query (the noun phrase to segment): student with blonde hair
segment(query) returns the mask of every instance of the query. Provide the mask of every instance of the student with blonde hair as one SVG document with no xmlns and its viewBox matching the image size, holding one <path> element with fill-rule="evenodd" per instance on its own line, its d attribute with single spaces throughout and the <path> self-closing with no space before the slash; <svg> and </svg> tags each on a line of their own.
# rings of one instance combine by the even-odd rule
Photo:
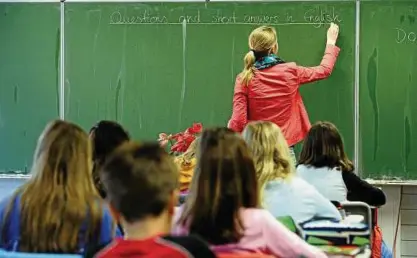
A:
<svg viewBox="0 0 417 258">
<path fill-rule="evenodd" d="M 261 194 L 261 201 L 264 207 L 270 211 L 274 217 L 286 216 L 290 216 L 298 223 L 305 222 L 315 218 L 326 218 L 340 220 L 341 218 L 340 213 L 332 203 L 324 197 L 312 186 L 302 179 L 295 176 L 295 165 L 291 157 L 289 149 L 283 134 L 278 126 L 271 122 L 250 122 L 243 131 L 243 137 L 252 152 L 256 169 L 257 178 Z"/>
<path fill-rule="evenodd" d="M 340 49 L 335 46 L 339 30 L 338 26 L 332 23 L 327 33 L 327 44 L 323 58 L 319 66 L 313 67 L 306 67 L 300 66 L 293 62 L 286 63 L 277 56 L 278 50 L 277 33 L 273 27 L 262 26 L 253 30 L 249 36 L 249 50 L 244 59 L 244 69 L 237 77 L 234 90 L 233 105 L 233 114 L 227 126 L 235 131 L 241 132 L 249 121 L 271 121 L 280 127 L 288 144 L 291 148 L 290 153 L 295 157 L 292 146 L 302 141 L 310 128 L 310 123 L 299 89 L 300 85 L 329 77 L 333 70 Z"/>
<path fill-rule="evenodd" d="M 115 235 L 115 224 L 108 208 L 102 201 L 94 185 L 92 175 L 92 151 L 88 135 L 79 126 L 65 121 L 57 120 L 48 124 L 38 141 L 31 171 L 32 176 L 26 183 L 16 190 L 12 196 L 7 198 L 0 203 L 0 231 L 1 235 L 0 248 L 10 251 L 38 253 L 78 253 L 86 256 L 109 243 Z"/>
</svg>

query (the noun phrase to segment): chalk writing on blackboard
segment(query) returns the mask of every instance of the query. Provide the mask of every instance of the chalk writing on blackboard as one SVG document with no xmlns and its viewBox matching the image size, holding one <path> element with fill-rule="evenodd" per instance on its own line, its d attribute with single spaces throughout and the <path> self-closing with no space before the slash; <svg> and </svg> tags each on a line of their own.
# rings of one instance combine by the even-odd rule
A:
<svg viewBox="0 0 417 258">
<path fill-rule="evenodd" d="M 397 34 L 396 37 L 396 42 L 399 43 L 417 43 L 417 32 L 409 31 L 406 30 L 401 28 L 395 28 Z"/>
<path fill-rule="evenodd" d="M 211 23 L 218 24 L 227 24 L 236 23 L 238 22 L 238 18 L 236 16 L 234 12 L 232 14 L 228 15 L 223 15 L 223 14 L 219 12 L 218 11 L 216 15 L 212 15 Z"/>
<path fill-rule="evenodd" d="M 307 22 L 316 24 L 315 27 L 320 27 L 326 24 L 334 22 L 335 23 L 340 24 L 342 21 L 339 16 L 336 12 L 334 7 L 328 8 L 322 8 L 318 7 L 308 10 L 304 15 L 304 20 Z"/>
<path fill-rule="evenodd" d="M 247 23 L 262 24 L 276 24 L 281 22 L 280 17 L 279 15 L 244 15 L 243 22 Z"/>
<path fill-rule="evenodd" d="M 122 14 L 122 12 L 118 11 L 113 12 L 110 17 L 110 24 L 156 24 L 167 23 L 168 21 L 167 17 L 165 16 L 161 16 L 153 14 L 152 15 L 149 11 L 145 10 L 145 11 L 137 15 L 130 15 L 130 16 Z"/>
<path fill-rule="evenodd" d="M 220 10 L 216 12 L 203 15 L 200 10 L 196 10 L 179 15 L 179 16 L 171 13 L 168 15 L 163 15 L 150 10 L 132 11 L 124 10 L 122 11 L 118 10 L 113 12 L 110 16 L 110 24 L 115 25 L 167 24 L 183 24 L 184 22 L 188 24 L 215 25 L 224 25 L 228 24 L 245 25 L 260 25 L 264 24 L 280 26 L 281 25 L 312 25 L 317 28 L 321 27 L 332 22 L 341 23 L 342 21 L 339 14 L 336 11 L 334 7 L 328 7 L 324 8 L 318 7 L 306 11 L 305 13 L 297 14 L 289 12 L 266 14 L 244 14 L 238 15 L 234 12 L 224 12 Z"/>
<path fill-rule="evenodd" d="M 178 23 L 183 23 L 185 21 L 187 23 L 200 23 L 201 21 L 200 11 L 198 9 L 197 14 L 189 15 L 184 15 L 180 16 L 178 21 L 180 22 Z"/>
</svg>

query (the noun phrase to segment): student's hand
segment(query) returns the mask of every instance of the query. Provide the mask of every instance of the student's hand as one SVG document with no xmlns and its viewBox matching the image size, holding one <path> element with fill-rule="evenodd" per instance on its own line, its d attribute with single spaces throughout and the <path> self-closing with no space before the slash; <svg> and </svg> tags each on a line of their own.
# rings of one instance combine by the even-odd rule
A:
<svg viewBox="0 0 417 258">
<path fill-rule="evenodd" d="M 339 26 L 337 24 L 331 23 L 329 28 L 327 32 L 327 44 L 330 45 L 335 45 L 338 37 L 339 31 Z"/>
</svg>

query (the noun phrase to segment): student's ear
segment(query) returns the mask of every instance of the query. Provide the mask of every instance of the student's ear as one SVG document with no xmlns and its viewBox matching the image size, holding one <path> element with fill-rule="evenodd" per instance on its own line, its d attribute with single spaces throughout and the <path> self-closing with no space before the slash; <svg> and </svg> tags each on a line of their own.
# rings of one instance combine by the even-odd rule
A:
<svg viewBox="0 0 417 258">
<path fill-rule="evenodd" d="M 278 52 L 278 42 L 276 42 L 272 48 L 272 52 L 273 54 L 277 54 Z"/>
<path fill-rule="evenodd" d="M 168 211 L 169 215 L 172 216 L 174 215 L 175 207 L 177 206 L 179 198 L 179 191 L 180 190 L 176 189 L 171 194 L 169 202 Z"/>
</svg>

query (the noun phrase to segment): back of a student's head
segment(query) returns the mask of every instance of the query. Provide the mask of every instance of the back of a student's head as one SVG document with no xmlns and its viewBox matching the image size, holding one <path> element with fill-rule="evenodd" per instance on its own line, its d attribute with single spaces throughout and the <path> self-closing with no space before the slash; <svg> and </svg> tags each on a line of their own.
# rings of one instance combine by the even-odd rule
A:
<svg viewBox="0 0 417 258">
<path fill-rule="evenodd" d="M 90 242 L 97 239 L 99 229 L 97 225 L 101 225 L 102 210 L 97 192 L 93 184 L 91 176 L 91 148 L 87 133 L 77 125 L 66 121 L 56 120 L 48 124 L 39 138 L 37 145 L 31 170 L 32 178 L 16 191 L 0 223 L 2 226 L 7 225 L 12 226 L 10 219 L 15 216 L 19 221 L 19 251 L 28 252 L 77 253 L 80 249 L 78 238 L 81 230 L 85 236 L 84 241 Z M 20 198 L 19 216 L 13 208 L 15 198 Z M 8 227 L 4 227 L 1 233 L 3 237 L 5 231 Z M 1 244 L 9 244 L 2 242 L 10 240 L 3 238 Z"/>
<path fill-rule="evenodd" d="M 121 220 L 123 224 L 131 224 L 149 218 L 164 216 L 169 219 L 177 202 L 178 172 L 177 168 L 173 161 L 172 157 L 162 148 L 156 143 L 146 143 L 140 144 L 132 142 L 126 142 L 114 151 L 103 166 L 100 172 L 101 179 L 107 193 L 107 199 L 115 211 L 121 216 Z"/>
<path fill-rule="evenodd" d="M 268 182 L 279 178 L 284 179 L 292 175 L 295 169 L 295 165 L 290 155 L 289 148 L 285 138 L 279 127 L 274 123 L 266 121 L 259 121 L 255 122 L 250 122 L 245 128 L 242 134 L 244 139 L 252 153 L 257 173 L 258 182 L 262 193 L 263 190 Z"/>
<path fill-rule="evenodd" d="M 102 120 L 90 129 L 90 138 L 92 142 L 93 152 L 93 160 L 94 164 L 93 173 L 95 184 L 98 190 L 103 198 L 105 197 L 105 192 L 102 188 L 101 181 L 100 183 L 98 172 L 100 166 L 103 165 L 109 155 L 119 146 L 123 143 L 130 140 L 129 134 L 121 125 L 116 122 L 112 121 Z"/>
<path fill-rule="evenodd" d="M 352 163 L 347 156 L 344 149 L 343 139 L 336 126 L 332 123 L 319 121 L 312 126 L 303 144 L 298 163 L 299 164 L 320 168 L 321 167 L 338 168 L 343 171 L 348 172 L 355 170 Z"/>
<path fill-rule="evenodd" d="M 250 122 L 245 128 L 242 134 L 245 141 L 252 152 L 255 164 L 257 169 L 258 177 L 266 177 L 270 179 L 285 178 L 293 172 L 294 172 L 294 166 L 286 140 L 280 128 L 274 123 L 266 121 L 258 121 L 256 122 Z"/>
<path fill-rule="evenodd" d="M 249 208 L 258 207 L 258 203 L 259 199 L 255 168 L 250 151 L 241 137 L 232 131 L 226 128 L 205 129 L 200 139 L 197 154 L 197 165 L 191 187 L 190 193 L 185 204 L 180 224 L 189 225 L 190 233 L 199 235 L 212 244 L 222 244 L 238 242 L 242 235 L 244 229 L 240 219 L 239 212 L 242 208 Z"/>
<path fill-rule="evenodd" d="M 130 139 L 129 133 L 119 124 L 113 121 L 102 120 L 90 129 L 90 136 L 92 140 L 93 146 L 93 160 L 104 160 L 106 156 L 108 156 L 115 149 L 121 144 Z"/>
</svg>

